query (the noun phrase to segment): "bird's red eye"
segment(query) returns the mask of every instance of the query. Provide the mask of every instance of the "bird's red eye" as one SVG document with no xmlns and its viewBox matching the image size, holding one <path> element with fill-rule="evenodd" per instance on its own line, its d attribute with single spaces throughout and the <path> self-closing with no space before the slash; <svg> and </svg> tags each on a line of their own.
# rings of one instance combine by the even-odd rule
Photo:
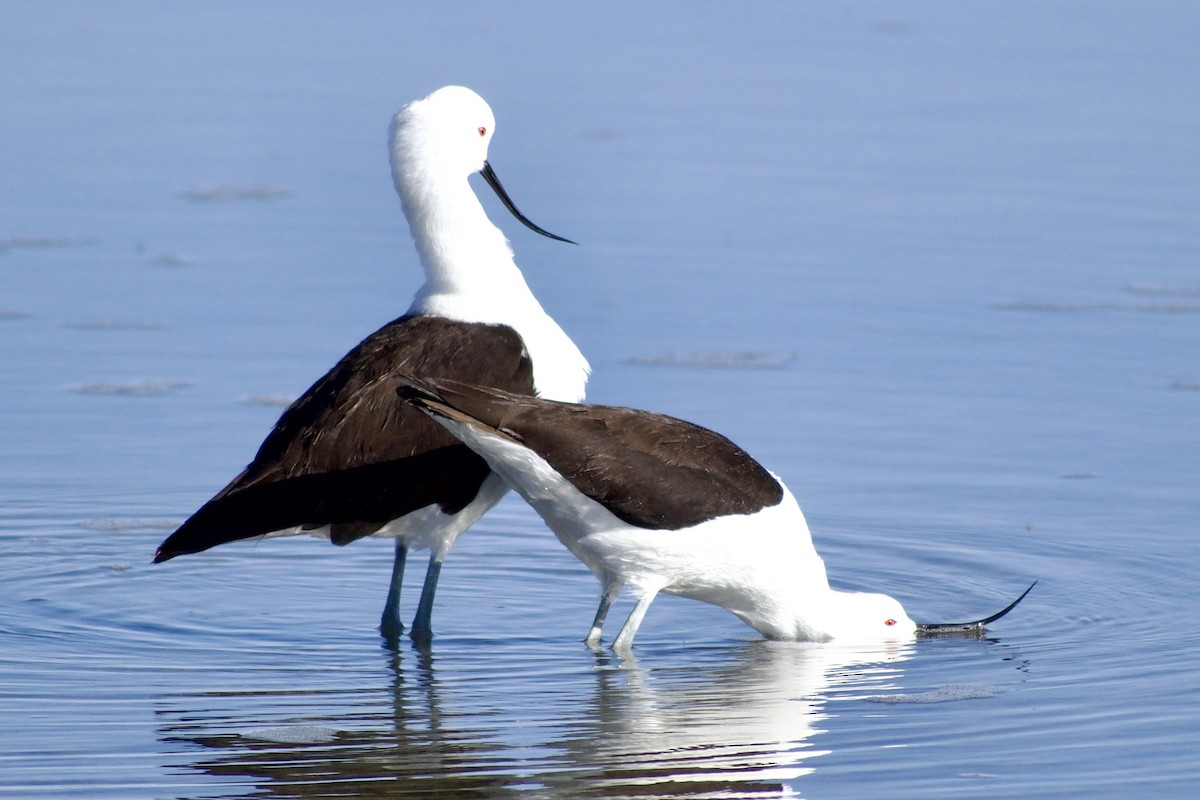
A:
<svg viewBox="0 0 1200 800">
<path fill-rule="evenodd" d="M 486 127 L 482 126 L 478 128 L 478 132 L 481 137 L 487 136 L 486 135 L 486 131 L 487 131 Z"/>
<path fill-rule="evenodd" d="M 888 619 L 884 622 L 885 626 L 893 626 L 897 623 L 895 619 Z"/>
</svg>

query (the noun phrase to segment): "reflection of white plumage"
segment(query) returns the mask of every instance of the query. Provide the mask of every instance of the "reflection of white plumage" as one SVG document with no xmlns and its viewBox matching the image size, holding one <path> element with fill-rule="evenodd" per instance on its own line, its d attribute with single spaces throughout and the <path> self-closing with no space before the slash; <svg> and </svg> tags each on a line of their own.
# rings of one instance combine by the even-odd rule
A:
<svg viewBox="0 0 1200 800">
<path fill-rule="evenodd" d="M 654 596 L 663 592 L 722 606 L 771 639 L 819 641 L 834 639 L 881 641 L 910 639 L 919 631 L 976 630 L 1010 610 L 973 623 L 917 626 L 894 598 L 881 594 L 832 590 L 798 504 L 782 483 L 730 440 L 705 428 L 670 417 L 627 408 L 561 403 L 453 382 L 403 379 L 399 393 L 432 416 L 477 453 L 535 508 L 564 545 L 596 574 L 603 586 L 599 609 L 585 641 L 596 645 L 609 607 L 624 586 L 628 586 L 637 603 L 613 643 L 615 650 L 628 649 Z"/>
<path fill-rule="evenodd" d="M 656 653 L 653 667 L 642 667 L 632 655 L 623 660 L 620 669 L 595 669 L 596 695 L 577 731 L 563 725 L 570 735 L 553 743 L 572 767 L 543 777 L 551 791 L 579 786 L 581 770 L 603 796 L 672 797 L 758 797 L 787 798 L 801 796 L 793 783 L 820 767 L 823 748 L 822 736 L 831 703 L 892 690 L 902 662 L 914 651 L 914 644 L 889 642 L 817 645 L 759 640 L 697 653 Z"/>
</svg>

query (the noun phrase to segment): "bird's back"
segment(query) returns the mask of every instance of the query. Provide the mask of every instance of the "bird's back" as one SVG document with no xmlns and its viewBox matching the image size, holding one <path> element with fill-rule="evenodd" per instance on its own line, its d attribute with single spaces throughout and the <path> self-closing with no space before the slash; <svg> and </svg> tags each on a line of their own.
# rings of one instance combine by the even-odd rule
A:
<svg viewBox="0 0 1200 800">
<path fill-rule="evenodd" d="M 683 529 L 720 516 L 751 513 L 779 503 L 784 495 L 779 481 L 741 448 L 723 436 L 698 425 L 664 415 L 621 407 L 559 403 L 455 382 L 436 381 L 436 393 L 458 412 L 533 451 L 582 493 L 628 524 L 650 530 Z"/>
<path fill-rule="evenodd" d="M 376 531 L 390 521 L 420 508 L 436 504 L 449 515 L 469 505 L 489 471 L 485 462 L 422 413 L 396 398 L 396 376 L 410 373 L 461 379 L 528 393 L 533 391 L 531 367 L 519 335 L 509 327 L 452 321 L 428 316 L 408 315 L 390 323 L 363 340 L 283 413 L 247 468 L 163 542 L 155 560 L 204 550 L 222 543 L 297 527 L 317 528 L 329 525 L 334 542 L 344 543 Z"/>
</svg>

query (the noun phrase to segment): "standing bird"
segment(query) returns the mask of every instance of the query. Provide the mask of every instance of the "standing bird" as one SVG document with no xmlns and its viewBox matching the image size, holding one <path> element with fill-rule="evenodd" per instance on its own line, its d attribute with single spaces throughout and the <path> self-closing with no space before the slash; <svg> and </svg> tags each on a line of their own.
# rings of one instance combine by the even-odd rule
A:
<svg viewBox="0 0 1200 800">
<path fill-rule="evenodd" d="M 627 408 L 555 402 L 449 380 L 402 378 L 397 392 L 472 448 L 538 512 L 562 543 L 592 570 L 602 584 L 601 602 L 585 642 L 597 645 L 607 611 L 626 584 L 637 602 L 613 644 L 614 651 L 627 651 L 654 597 L 661 591 L 721 606 L 770 639 L 824 641 L 837 638 L 873 641 L 909 639 L 916 635 L 979 631 L 1011 610 L 1033 587 L 999 613 L 970 623 L 914 624 L 897 600 L 882 594 L 832 590 L 800 508 L 788 488 L 738 446 L 717 433 L 679 419 Z"/>
<path fill-rule="evenodd" d="M 392 176 L 426 276 L 407 313 L 365 338 L 284 412 L 248 467 L 158 546 L 155 563 L 248 537 L 305 533 L 326 535 L 339 546 L 369 535 L 395 538 L 395 562 L 380 628 L 389 639 L 402 632 L 398 601 L 408 549 L 430 549 L 431 555 L 411 634 L 418 641 L 432 636 L 431 613 L 441 565 L 456 538 L 500 499 L 508 488 L 479 457 L 419 411 L 397 398 L 394 379 L 401 374 L 444 377 L 567 401 L 582 400 L 590 366 L 576 346 L 541 306 L 526 284 L 504 234 L 490 222 L 467 180 L 478 171 L 518 220 L 539 234 L 569 242 L 532 224 L 513 204 L 486 159 L 496 122 L 487 102 L 469 89 L 449 85 L 403 107 L 389 128 Z"/>
</svg>

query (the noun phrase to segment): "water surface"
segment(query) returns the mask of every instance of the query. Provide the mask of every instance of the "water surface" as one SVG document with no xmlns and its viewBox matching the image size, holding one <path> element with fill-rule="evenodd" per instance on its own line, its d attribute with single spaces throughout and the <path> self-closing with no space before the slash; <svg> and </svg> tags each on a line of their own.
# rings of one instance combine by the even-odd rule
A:
<svg viewBox="0 0 1200 800">
<path fill-rule="evenodd" d="M 1200 83 L 1200 14 L 1188 3 L 976 6 L 777 4 L 754 10 L 675 4 L 580 10 L 539 3 L 503 14 L 482 3 L 443 13 L 376 4 L 336 14 L 315 5 L 267 3 L 220 11 L 203 4 L 12 4 L 0 29 L 0 705 L 0 793 L 7 797 L 873 797 L 1188 797 L 1200 777 L 1195 629 L 1200 508 L 1200 109 L 1188 101 Z M 385 541 L 338 549 L 308 538 L 239 543 L 152 568 L 153 547 L 245 464 L 281 410 L 354 343 L 404 310 L 420 278 L 386 168 L 386 123 L 400 104 L 452 81 L 480 90 L 499 117 L 491 160 L 521 208 L 540 224 L 582 242 L 576 249 L 530 235 L 487 196 L 535 292 L 593 362 L 590 398 L 675 413 L 730 434 L 792 486 L 837 586 L 890 592 L 920 621 L 990 614 L 1038 577 L 1037 590 L 984 639 L 945 639 L 869 650 L 766 642 L 725 612 L 669 597 L 655 601 L 630 661 L 582 646 L 598 586 L 523 504 L 510 497 L 458 544 L 443 573 L 432 649 L 385 648 L 374 630 L 391 561 Z"/>
</svg>

